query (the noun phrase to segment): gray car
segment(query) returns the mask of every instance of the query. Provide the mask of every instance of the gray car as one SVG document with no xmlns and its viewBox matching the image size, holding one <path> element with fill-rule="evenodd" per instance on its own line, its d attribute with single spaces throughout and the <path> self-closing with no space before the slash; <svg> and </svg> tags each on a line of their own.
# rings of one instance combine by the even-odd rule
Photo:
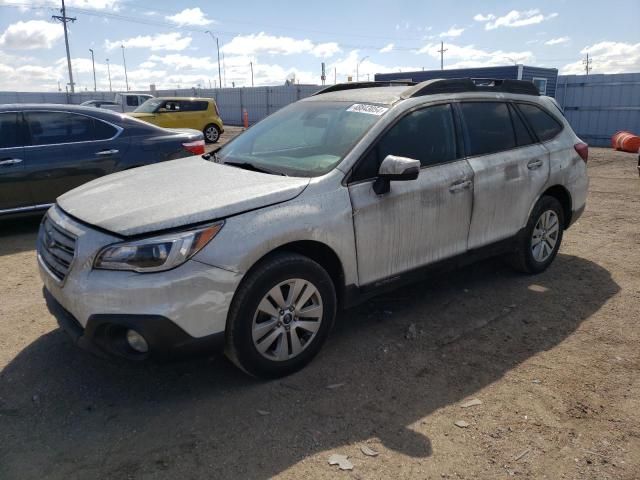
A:
<svg viewBox="0 0 640 480">
<path fill-rule="evenodd" d="M 543 272 L 559 250 L 563 232 L 583 213 L 587 192 L 587 146 L 576 136 L 553 100 L 539 95 L 533 84 L 516 81 L 474 82 L 465 79 L 428 81 L 417 85 L 346 84 L 334 86 L 280 110 L 218 150 L 210 160 L 196 157 L 178 162 L 169 162 L 101 178 L 62 196 L 49 211 L 39 232 L 38 259 L 49 307 L 77 343 L 94 351 L 138 359 L 223 347 L 230 360 L 250 374 L 265 377 L 283 376 L 301 368 L 315 356 L 329 333 L 338 309 L 437 269 L 491 255 L 506 254 L 516 268 L 529 273 Z"/>
<path fill-rule="evenodd" d="M 84 183 L 107 174 L 140 166 L 204 153 L 203 133 L 193 130 L 171 131 L 136 120 L 124 115 L 83 106 L 42 104 L 34 105 L 0 105 L 0 218 L 10 216 L 42 212 L 51 206 L 60 195 Z"/>
</svg>

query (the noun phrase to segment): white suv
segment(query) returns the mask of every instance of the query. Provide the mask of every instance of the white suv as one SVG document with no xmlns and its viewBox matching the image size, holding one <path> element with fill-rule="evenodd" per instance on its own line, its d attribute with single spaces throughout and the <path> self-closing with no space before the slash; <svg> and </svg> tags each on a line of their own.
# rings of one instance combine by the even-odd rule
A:
<svg viewBox="0 0 640 480">
<path fill-rule="evenodd" d="M 373 83 L 336 85 L 280 110 L 231 141 L 209 158 L 194 157 L 122 172 L 93 181 L 61 196 L 44 218 L 38 239 L 38 258 L 49 307 L 80 345 L 98 352 L 139 359 L 221 347 L 239 367 L 256 376 L 271 377 L 289 374 L 312 360 L 328 336 L 339 306 L 349 306 L 383 289 L 393 288 L 434 266 L 505 253 L 520 270 L 535 274 L 547 268 L 560 248 L 563 232 L 583 213 L 587 191 L 587 147 L 574 133 L 552 98 L 540 96 L 532 84 L 518 81 L 496 81 L 480 86 L 467 78 L 398 85 Z"/>
</svg>

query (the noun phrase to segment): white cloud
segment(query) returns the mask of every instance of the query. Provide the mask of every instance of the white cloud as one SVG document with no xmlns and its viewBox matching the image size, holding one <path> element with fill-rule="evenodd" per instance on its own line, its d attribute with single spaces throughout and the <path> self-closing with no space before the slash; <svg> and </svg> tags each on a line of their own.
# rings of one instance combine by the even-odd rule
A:
<svg viewBox="0 0 640 480">
<path fill-rule="evenodd" d="M 633 44 L 622 42 L 605 41 L 583 48 L 579 53 L 584 56 L 588 53 L 593 60 L 593 73 L 627 73 L 640 71 L 640 43 Z M 585 67 L 581 59 L 564 66 L 561 70 L 562 74 L 585 74 Z"/>
<path fill-rule="evenodd" d="M 148 68 L 153 68 L 158 64 L 164 67 L 179 70 L 201 70 L 203 71 L 215 69 L 217 73 L 217 61 L 214 63 L 211 57 L 196 56 L 196 57 L 179 54 L 170 54 L 163 56 L 153 55 L 149 57 L 148 61 L 142 63 L 139 67 Z"/>
<path fill-rule="evenodd" d="M 207 18 L 204 12 L 198 7 L 193 8 L 187 8 L 174 15 L 166 16 L 165 19 L 182 26 L 205 26 L 214 22 Z"/>
<path fill-rule="evenodd" d="M 11 49 L 50 49 L 63 35 L 63 30 L 62 25 L 40 20 L 31 20 L 26 22 L 20 21 L 11 25 L 0 35 L 0 47 Z"/>
<path fill-rule="evenodd" d="M 549 41 L 544 42 L 545 45 L 557 45 L 569 42 L 570 40 L 571 39 L 567 36 L 562 36 L 564 37 L 560 37 L 548 40 Z"/>
<path fill-rule="evenodd" d="M 332 56 L 341 51 L 338 44 L 334 42 L 315 44 L 311 41 L 307 39 L 301 40 L 283 36 L 273 36 L 261 32 L 257 34 L 243 35 L 239 35 L 235 37 L 227 44 L 223 47 L 224 53 L 235 55 L 256 55 L 259 53 L 265 53 L 273 55 L 281 55 L 302 54 L 309 53 L 317 57 L 327 58 Z"/>
<path fill-rule="evenodd" d="M 88 9 L 101 10 L 107 9 L 117 11 L 121 0 L 66 0 L 66 7 L 75 7 Z M 24 12 L 35 6 L 59 7 L 59 2 L 53 2 L 50 0 L 31 0 L 26 4 L 22 4 L 19 9 Z M 0 0 L 0 5 L 16 5 L 15 0 Z"/>
<path fill-rule="evenodd" d="M 392 51 L 394 47 L 394 43 L 390 43 L 386 45 L 386 46 L 379 50 L 379 53 L 387 53 Z"/>
<path fill-rule="evenodd" d="M 176 32 L 152 35 L 139 36 L 123 40 L 119 40 L 115 41 L 105 40 L 105 49 L 112 50 L 123 45 L 127 48 L 148 48 L 154 51 L 164 50 L 171 51 L 180 51 L 184 50 L 190 46 L 192 38 L 188 36 L 181 36 L 183 34 Z"/>
<path fill-rule="evenodd" d="M 502 27 L 514 28 L 537 24 L 541 23 L 546 20 L 557 17 L 559 13 L 552 13 L 546 16 L 538 9 L 532 9 L 524 11 L 513 10 L 504 15 L 499 17 L 491 13 L 486 15 L 478 14 L 473 17 L 474 20 L 480 22 L 485 22 L 485 30 L 493 30 Z"/>
<path fill-rule="evenodd" d="M 440 33 L 439 37 L 444 38 L 452 38 L 460 36 L 465 30 L 464 28 L 457 28 L 453 25 L 448 31 Z"/>
<path fill-rule="evenodd" d="M 466 68 L 486 66 L 495 66 L 515 63 L 525 63 L 533 61 L 534 57 L 531 51 L 504 51 L 500 50 L 492 51 L 488 51 L 477 48 L 473 45 L 461 46 L 453 44 L 447 44 L 447 51 L 445 54 L 445 67 L 450 69 L 455 68 Z M 440 54 L 438 51 L 441 45 L 434 43 L 430 43 L 421 48 L 417 53 L 420 54 L 426 54 L 436 59 L 440 59 Z"/>
<path fill-rule="evenodd" d="M 362 56 L 358 50 L 351 50 L 345 57 L 337 59 L 336 61 L 328 65 L 327 70 L 330 83 L 333 82 L 334 68 L 337 74 L 337 82 L 346 82 L 351 75 L 353 81 L 357 80 L 356 73 L 358 71 L 360 80 L 374 80 L 375 73 L 385 73 L 405 71 L 413 71 L 420 70 L 418 66 L 404 65 L 389 66 L 373 62 L 369 57 L 360 63 Z"/>
<path fill-rule="evenodd" d="M 496 18 L 495 15 L 491 14 L 485 15 L 487 16 L 480 14 L 476 14 L 473 18 L 475 21 L 480 22 L 484 22 L 488 21 L 493 20 Z"/>
</svg>

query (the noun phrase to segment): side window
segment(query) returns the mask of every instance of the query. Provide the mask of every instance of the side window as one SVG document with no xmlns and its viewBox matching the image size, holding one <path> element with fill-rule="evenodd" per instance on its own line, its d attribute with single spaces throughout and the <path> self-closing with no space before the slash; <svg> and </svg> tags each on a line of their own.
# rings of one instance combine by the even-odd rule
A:
<svg viewBox="0 0 640 480">
<path fill-rule="evenodd" d="M 415 111 L 407 115 L 397 122 L 378 142 L 375 146 L 357 167 L 351 181 L 358 181 L 376 177 L 381 163 L 387 155 L 401 156 L 415 159 L 420 161 L 422 166 L 426 167 L 448 162 L 457 159 L 455 130 L 451 106 L 447 104 L 430 107 Z"/>
<path fill-rule="evenodd" d="M 90 117 L 64 112 L 25 112 L 30 133 L 32 145 L 44 145 L 86 141 L 93 140 L 93 119 Z"/>
<path fill-rule="evenodd" d="M 127 106 L 139 106 L 138 96 L 128 95 L 127 94 L 126 99 Z"/>
<path fill-rule="evenodd" d="M 468 154 L 472 156 L 488 154 L 511 149 L 516 146 L 515 137 L 507 104 L 500 102 L 467 102 L 460 104 L 466 130 L 466 137 L 468 145 Z"/>
<path fill-rule="evenodd" d="M 19 114 L 16 112 L 11 112 L 9 113 L 4 113 L 0 114 L 0 148 L 12 148 L 21 146 L 20 124 L 18 123 L 19 119 Z"/>
<path fill-rule="evenodd" d="M 206 111 L 208 107 L 208 102 L 204 101 L 180 101 L 180 111 Z"/>
<path fill-rule="evenodd" d="M 516 110 L 512 105 L 509 105 L 509 109 L 513 125 L 516 141 L 517 146 L 524 146 L 529 145 L 535 143 L 535 141 L 532 137 L 520 116 Z"/>
<path fill-rule="evenodd" d="M 172 112 L 176 111 L 180 111 L 180 102 L 171 100 L 173 101 L 166 101 L 162 108 L 166 109 L 168 111 Z"/>
<path fill-rule="evenodd" d="M 94 119 L 94 140 L 106 140 L 111 138 L 115 136 L 118 130 L 116 128 L 109 124 L 100 120 Z"/>
<path fill-rule="evenodd" d="M 525 118 L 532 128 L 535 133 L 542 142 L 552 139 L 562 131 L 562 124 L 542 109 L 536 106 L 529 104 L 519 103 L 518 107 L 523 114 Z"/>
</svg>

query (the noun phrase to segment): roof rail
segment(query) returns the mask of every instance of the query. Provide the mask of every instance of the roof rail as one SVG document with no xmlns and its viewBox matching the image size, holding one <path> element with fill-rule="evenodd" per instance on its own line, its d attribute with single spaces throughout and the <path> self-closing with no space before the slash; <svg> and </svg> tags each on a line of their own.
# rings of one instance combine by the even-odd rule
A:
<svg viewBox="0 0 640 480">
<path fill-rule="evenodd" d="M 502 79 L 470 78 L 459 78 L 455 79 L 435 79 L 426 81 L 418 84 L 408 89 L 402 94 L 402 98 L 409 98 L 430 95 L 449 93 L 478 92 L 479 91 L 522 94 L 539 96 L 540 94 L 535 85 L 531 82 L 519 80 Z"/>
<path fill-rule="evenodd" d="M 333 92 L 347 90 L 365 88 L 367 88 L 397 86 L 415 86 L 417 82 L 400 80 L 390 80 L 388 81 L 373 81 L 351 82 L 335 84 L 320 90 L 311 96 L 313 96 Z"/>
</svg>

